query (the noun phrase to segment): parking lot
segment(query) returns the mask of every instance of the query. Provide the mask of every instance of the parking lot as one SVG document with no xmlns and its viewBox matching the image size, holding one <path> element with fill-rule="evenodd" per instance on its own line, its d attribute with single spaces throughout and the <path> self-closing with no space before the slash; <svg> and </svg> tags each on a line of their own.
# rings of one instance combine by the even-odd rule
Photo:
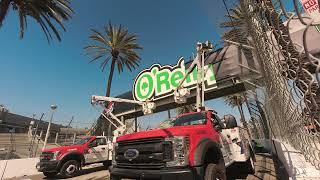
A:
<svg viewBox="0 0 320 180">
<path fill-rule="evenodd" d="M 260 154 L 256 156 L 255 169 L 255 175 L 241 174 L 237 173 L 237 167 L 230 167 L 227 169 L 228 179 L 232 180 L 233 179 L 237 179 L 260 180 L 274 180 L 279 179 L 284 180 L 288 179 L 287 173 L 280 163 L 276 158 L 271 156 L 267 154 Z M 101 164 L 85 168 L 83 170 L 79 176 L 69 179 L 76 180 L 104 180 L 109 179 L 109 173 L 107 169 Z M 28 176 L 16 178 L 6 179 L 9 180 L 40 180 L 46 178 L 42 175 L 36 175 L 32 176 Z M 58 175 L 57 179 L 60 179 Z"/>
</svg>

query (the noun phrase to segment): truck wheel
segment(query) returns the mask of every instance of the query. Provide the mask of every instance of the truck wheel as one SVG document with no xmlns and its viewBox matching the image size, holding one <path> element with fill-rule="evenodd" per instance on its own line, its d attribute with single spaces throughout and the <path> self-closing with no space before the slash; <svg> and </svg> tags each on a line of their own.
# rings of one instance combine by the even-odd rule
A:
<svg viewBox="0 0 320 180">
<path fill-rule="evenodd" d="M 74 160 L 70 160 L 66 162 L 65 162 L 61 168 L 60 173 L 63 177 L 68 178 L 72 177 L 78 174 L 79 170 L 80 164 L 78 161 Z"/>
<path fill-rule="evenodd" d="M 111 175 L 110 178 L 110 180 L 121 180 L 121 178 L 117 176 Z"/>
<path fill-rule="evenodd" d="M 252 158 L 253 157 L 249 157 L 249 158 L 245 163 L 245 165 L 247 173 L 252 174 L 256 173 L 255 172 L 254 166 L 254 162 Z"/>
<path fill-rule="evenodd" d="M 57 173 L 58 172 L 43 172 L 44 176 L 45 176 L 49 178 L 54 178 Z"/>
<path fill-rule="evenodd" d="M 225 165 L 221 163 L 217 164 L 209 163 L 206 168 L 205 173 L 205 175 L 204 180 L 214 180 L 218 179 L 220 180 L 224 180 L 228 179 L 226 177 L 226 170 Z"/>
<path fill-rule="evenodd" d="M 104 161 L 103 164 L 103 165 L 108 168 L 110 165 L 111 167 L 112 162 L 109 160 L 108 161 Z"/>
</svg>

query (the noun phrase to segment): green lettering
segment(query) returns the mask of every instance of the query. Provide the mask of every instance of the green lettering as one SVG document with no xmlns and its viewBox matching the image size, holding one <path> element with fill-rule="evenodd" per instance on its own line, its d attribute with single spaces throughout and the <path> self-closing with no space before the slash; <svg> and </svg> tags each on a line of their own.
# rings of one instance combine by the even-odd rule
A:
<svg viewBox="0 0 320 180">
<path fill-rule="evenodd" d="M 169 73 L 166 71 L 162 71 L 161 73 L 161 71 L 156 75 L 157 89 L 157 94 L 162 94 L 162 92 L 168 91 L 170 88 L 169 77 Z M 163 86 L 164 84 L 164 88 L 163 90 Z"/>
<path fill-rule="evenodd" d="M 214 72 L 214 69 L 212 64 L 211 64 L 208 66 L 209 70 L 210 71 L 211 71 L 210 81 L 215 81 L 216 80 Z"/>
<path fill-rule="evenodd" d="M 135 93 L 138 100 L 143 101 L 144 101 L 150 98 L 152 94 L 154 88 L 153 79 L 151 75 L 152 74 L 147 73 L 145 74 L 144 74 L 138 78 L 136 87 L 135 88 Z"/>
<path fill-rule="evenodd" d="M 184 76 L 182 72 L 178 70 L 174 72 L 173 73 L 171 77 L 171 84 L 174 88 L 178 87 L 179 84 L 181 79 L 183 79 L 183 75 Z"/>
<path fill-rule="evenodd" d="M 187 75 L 186 81 L 188 84 L 193 82 L 197 80 L 197 70 L 196 66 L 188 76 Z"/>
</svg>

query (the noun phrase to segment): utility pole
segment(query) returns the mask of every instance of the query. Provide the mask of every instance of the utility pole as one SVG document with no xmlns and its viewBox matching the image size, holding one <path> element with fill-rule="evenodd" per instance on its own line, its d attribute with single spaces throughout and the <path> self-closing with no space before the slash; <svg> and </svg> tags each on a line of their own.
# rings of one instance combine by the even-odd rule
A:
<svg viewBox="0 0 320 180">
<path fill-rule="evenodd" d="M 48 126 L 45 138 L 44 144 L 42 149 L 43 151 L 46 147 L 48 137 L 49 137 L 51 125 L 53 118 L 54 111 L 58 108 L 57 107 L 56 105 L 51 105 L 51 111 L 52 111 L 50 120 Z"/>
<path fill-rule="evenodd" d="M 74 118 L 74 117 L 73 115 L 69 123 L 68 124 L 65 138 L 65 144 L 68 136 L 68 134 L 69 128 Z"/>
</svg>

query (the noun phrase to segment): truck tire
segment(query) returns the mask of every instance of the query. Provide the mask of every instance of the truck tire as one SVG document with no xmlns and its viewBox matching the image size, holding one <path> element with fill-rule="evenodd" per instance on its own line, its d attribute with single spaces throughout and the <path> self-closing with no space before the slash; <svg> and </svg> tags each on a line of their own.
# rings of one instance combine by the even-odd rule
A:
<svg viewBox="0 0 320 180">
<path fill-rule="evenodd" d="M 78 174 L 80 167 L 80 163 L 78 161 L 74 160 L 70 160 L 66 162 L 65 162 L 62 166 L 60 170 L 61 177 L 62 175 L 64 178 L 68 178 L 76 176 Z"/>
<path fill-rule="evenodd" d="M 57 172 L 43 172 L 44 176 L 48 177 L 49 178 L 54 178 L 56 176 Z"/>
<path fill-rule="evenodd" d="M 245 163 L 245 168 L 247 169 L 245 169 L 248 174 L 254 174 L 255 173 L 254 162 L 252 158 L 253 157 L 249 157 L 249 158 Z"/>
<path fill-rule="evenodd" d="M 110 167 L 112 163 L 111 160 L 106 160 L 108 161 L 104 161 L 103 164 L 104 166 L 108 168 L 109 167 Z"/>
<path fill-rule="evenodd" d="M 229 114 L 230 115 L 225 115 L 224 118 L 226 126 L 227 129 L 231 129 L 237 127 L 237 122 L 234 116 Z"/>
<path fill-rule="evenodd" d="M 120 180 L 122 179 L 118 176 L 112 175 L 110 176 L 110 180 Z"/>
<path fill-rule="evenodd" d="M 220 180 L 224 180 L 228 179 L 226 177 L 226 169 L 224 164 L 220 163 L 219 164 L 209 163 L 206 168 L 205 173 L 204 180 L 214 180 L 218 179 Z"/>
</svg>

